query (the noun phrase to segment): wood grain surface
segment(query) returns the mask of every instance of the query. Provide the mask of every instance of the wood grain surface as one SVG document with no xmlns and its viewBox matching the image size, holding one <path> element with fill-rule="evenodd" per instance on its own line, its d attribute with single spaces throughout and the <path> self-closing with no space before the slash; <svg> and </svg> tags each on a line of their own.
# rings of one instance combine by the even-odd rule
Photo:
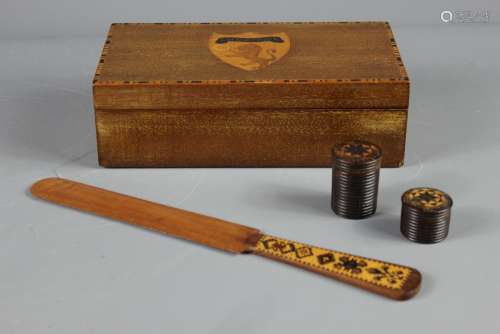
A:
<svg viewBox="0 0 500 334">
<path fill-rule="evenodd" d="M 109 109 L 163 109 L 283 108 L 408 108 L 409 80 L 388 22 L 331 22 L 325 23 L 210 24 L 112 24 L 94 80 L 94 103 L 96 108 Z M 249 32 L 264 34 L 286 33 L 290 40 L 290 50 L 282 59 L 257 71 L 248 72 L 225 63 L 210 52 L 209 41 L 213 33 L 230 35 Z"/>
<path fill-rule="evenodd" d="M 241 225 L 152 202 L 61 178 L 47 178 L 39 181 L 32 185 L 31 192 L 36 197 L 62 205 L 127 223 L 168 235 L 192 241 L 229 252 L 240 253 L 251 249 L 260 236 L 259 230 Z"/>
<path fill-rule="evenodd" d="M 388 22 L 296 22 L 291 23 L 135 24 L 112 24 L 92 83 L 100 165 L 108 167 L 326 167 L 330 165 L 332 147 L 340 141 L 356 139 L 372 141 L 384 150 L 383 167 L 397 167 L 403 165 L 409 93 L 409 80 Z"/>
<path fill-rule="evenodd" d="M 61 178 L 47 178 L 32 184 L 31 193 L 38 198 L 58 204 L 131 224 L 233 253 L 251 253 L 282 262 L 332 278 L 393 299 L 404 300 L 411 298 L 420 290 L 421 274 L 414 268 L 318 247 L 263 234 L 256 229 L 160 204 Z"/>
<path fill-rule="evenodd" d="M 403 164 L 407 114 L 404 110 L 356 110 L 247 110 L 241 109 L 228 111 L 212 110 L 104 110 L 96 109 L 99 163 L 103 166 L 110 167 L 306 167 L 331 167 L 333 145 L 337 143 L 357 139 L 367 140 L 380 146 L 383 151 L 382 167 L 396 167 Z"/>
</svg>

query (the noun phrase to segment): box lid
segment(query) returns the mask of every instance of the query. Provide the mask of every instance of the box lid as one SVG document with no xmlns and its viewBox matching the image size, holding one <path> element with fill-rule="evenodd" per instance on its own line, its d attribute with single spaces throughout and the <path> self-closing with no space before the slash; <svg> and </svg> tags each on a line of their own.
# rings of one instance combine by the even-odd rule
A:
<svg viewBox="0 0 500 334">
<path fill-rule="evenodd" d="M 112 24 L 103 51 L 93 83 L 95 109 L 212 109 L 235 108 L 325 108 L 346 109 L 389 108 L 400 109 L 408 107 L 409 81 L 388 22 L 329 22 L 325 23 L 268 23 L 132 24 L 126 23 Z"/>
</svg>

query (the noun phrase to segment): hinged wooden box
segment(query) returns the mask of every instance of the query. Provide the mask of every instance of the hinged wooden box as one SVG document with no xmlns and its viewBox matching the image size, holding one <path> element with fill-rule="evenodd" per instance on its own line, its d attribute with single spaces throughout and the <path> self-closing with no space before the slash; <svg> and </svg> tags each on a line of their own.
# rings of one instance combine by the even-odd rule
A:
<svg viewBox="0 0 500 334">
<path fill-rule="evenodd" d="M 409 81 L 389 24 L 384 22 L 337 22 L 333 23 L 161 24 L 112 24 L 93 82 L 93 90 L 99 161 L 103 167 L 324 167 L 331 165 L 331 147 L 338 142 L 354 139 L 368 140 L 383 147 L 383 167 L 401 166 L 404 159 L 405 138 L 409 95 Z"/>
</svg>

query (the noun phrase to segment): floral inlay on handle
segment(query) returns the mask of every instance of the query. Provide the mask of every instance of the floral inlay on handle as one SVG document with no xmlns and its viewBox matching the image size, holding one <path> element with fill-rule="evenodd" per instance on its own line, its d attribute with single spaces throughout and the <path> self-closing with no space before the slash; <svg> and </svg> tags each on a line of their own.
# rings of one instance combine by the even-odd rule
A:
<svg viewBox="0 0 500 334">
<path fill-rule="evenodd" d="M 361 287 L 383 294 L 388 289 L 395 291 L 399 290 L 404 292 L 410 289 L 416 289 L 415 294 L 418 289 L 420 282 L 420 274 L 415 269 L 382 261 L 341 252 L 326 249 L 268 235 L 263 235 L 259 241 L 255 250 L 257 254 L 272 258 L 336 278 Z M 398 299 L 406 299 L 410 297 L 405 294 L 396 294 L 390 297 Z M 370 286 L 382 288 L 383 289 L 371 289 Z M 411 286 L 408 285 L 411 276 Z"/>
</svg>

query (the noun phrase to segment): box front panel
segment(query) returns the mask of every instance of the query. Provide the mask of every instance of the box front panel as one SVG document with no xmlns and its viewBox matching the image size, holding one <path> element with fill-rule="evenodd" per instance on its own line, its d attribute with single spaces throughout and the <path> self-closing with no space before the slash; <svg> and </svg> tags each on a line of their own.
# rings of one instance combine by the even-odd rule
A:
<svg viewBox="0 0 500 334">
<path fill-rule="evenodd" d="M 96 109 L 96 123 L 99 159 L 100 165 L 108 167 L 329 167 L 331 163 L 331 148 L 335 143 L 355 139 L 368 140 L 382 147 L 384 154 L 382 167 L 397 167 L 403 164 L 404 156 L 407 110 L 403 109 L 395 110 L 374 109 L 370 110 L 237 110 L 110 110 Z"/>
</svg>

